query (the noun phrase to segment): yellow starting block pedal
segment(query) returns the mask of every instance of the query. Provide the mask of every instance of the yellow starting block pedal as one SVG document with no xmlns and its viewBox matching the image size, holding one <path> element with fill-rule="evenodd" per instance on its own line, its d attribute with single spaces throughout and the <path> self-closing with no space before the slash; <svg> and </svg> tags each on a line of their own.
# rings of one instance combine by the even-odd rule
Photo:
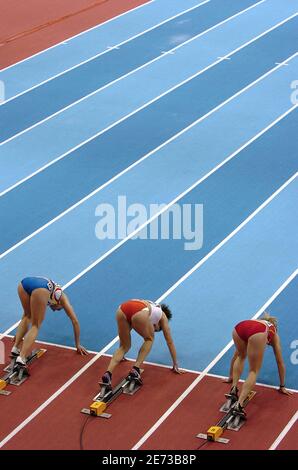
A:
<svg viewBox="0 0 298 470">
<path fill-rule="evenodd" d="M 228 444 L 230 440 L 228 439 L 219 437 L 216 441 L 217 442 L 224 444 Z M 201 439 L 208 440 L 209 440 L 207 434 L 199 433 L 196 437 Z"/>
<path fill-rule="evenodd" d="M 0 395 L 10 395 L 11 391 L 4 390 L 8 384 L 19 386 L 30 376 L 27 371 L 25 375 L 21 372 L 16 370 L 10 365 L 5 369 L 6 373 L 0 380 Z M 41 357 L 46 351 L 46 349 L 39 349 L 37 350 L 33 350 L 27 359 L 26 364 L 29 365 L 37 359 Z"/>
<path fill-rule="evenodd" d="M 105 410 L 107 406 L 107 403 L 100 401 L 94 401 L 90 406 L 90 414 L 94 415 L 95 416 L 100 416 Z"/>
<path fill-rule="evenodd" d="M 130 379 L 126 377 L 113 389 L 108 390 L 107 392 L 103 394 L 101 392 L 94 397 L 93 402 L 88 408 L 81 409 L 81 413 L 97 417 L 105 418 L 109 418 L 113 415 L 105 413 L 107 406 L 111 404 L 116 398 L 122 394 L 132 395 L 138 390 L 139 390 L 142 384 Z M 102 387 L 106 384 L 101 384 Z M 141 374 L 143 371 L 141 368 Z"/>
<path fill-rule="evenodd" d="M 112 415 L 108 413 L 101 413 L 101 414 L 97 416 L 92 414 L 90 408 L 82 408 L 81 411 L 81 413 L 86 414 L 92 416 L 98 417 L 106 419 L 108 419 L 112 417 Z"/>
<path fill-rule="evenodd" d="M 223 433 L 226 429 L 237 431 L 243 426 L 246 420 L 246 417 L 242 417 L 238 414 L 235 415 L 232 407 L 221 420 L 214 426 L 212 426 L 208 429 L 207 434 L 199 433 L 196 437 L 207 440 L 213 442 L 220 442 L 226 444 L 230 441 L 229 440 L 221 437 Z M 245 408 L 255 395 L 257 393 L 255 391 L 251 391 L 248 395 L 243 404 L 243 408 Z"/>
<path fill-rule="evenodd" d="M 5 380 L 1 379 L 0 382 L 0 390 L 2 390 L 7 386 L 7 382 Z"/>
<path fill-rule="evenodd" d="M 207 432 L 207 439 L 210 441 L 215 441 L 219 439 L 223 433 L 224 429 L 222 427 L 218 426 L 213 426 L 209 428 Z"/>
<path fill-rule="evenodd" d="M 40 349 L 38 350 L 37 350 L 36 354 L 36 358 L 40 358 L 43 354 L 44 355 L 47 350 L 45 349 Z"/>
<path fill-rule="evenodd" d="M 100 401 L 96 401 L 92 403 L 89 408 L 83 408 L 81 411 L 82 413 L 97 417 L 99 417 L 108 419 L 113 415 L 103 412 L 105 411 L 107 407 L 107 403 Z"/>
<path fill-rule="evenodd" d="M 207 434 L 203 434 L 201 433 L 196 436 L 196 437 L 210 441 L 215 442 L 219 442 L 225 444 L 229 443 L 229 439 L 223 438 L 221 437 L 224 431 L 223 427 L 216 425 L 218 426 L 213 426 L 208 429 Z"/>
<path fill-rule="evenodd" d="M 11 392 L 6 390 L 5 389 L 7 385 L 7 382 L 5 380 L 1 379 L 0 380 L 0 395 L 5 395 L 7 396 L 11 394 Z"/>
<path fill-rule="evenodd" d="M 113 390 L 109 390 L 104 396 L 100 393 L 94 397 L 93 401 L 89 407 L 90 408 L 85 408 L 81 409 L 81 413 L 96 417 L 108 419 L 113 415 L 105 413 L 107 406 L 119 396 L 123 392 L 122 388 L 127 383 L 125 379 Z"/>
</svg>

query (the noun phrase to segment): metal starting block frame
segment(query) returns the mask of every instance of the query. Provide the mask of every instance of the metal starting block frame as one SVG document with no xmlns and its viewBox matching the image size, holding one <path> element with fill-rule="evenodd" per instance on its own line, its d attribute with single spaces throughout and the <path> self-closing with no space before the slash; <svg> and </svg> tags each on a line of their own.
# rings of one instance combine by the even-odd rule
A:
<svg viewBox="0 0 298 470">
<path fill-rule="evenodd" d="M 111 418 L 111 414 L 105 412 L 106 408 L 119 396 L 122 394 L 133 395 L 141 388 L 142 384 L 134 380 L 130 380 L 127 376 L 113 389 L 107 392 L 103 397 L 100 391 L 93 399 L 93 403 L 87 408 L 81 409 L 81 413 L 96 417 L 107 419 Z M 100 385 L 106 385 L 101 383 Z M 141 369 L 141 374 L 143 371 Z"/>
<path fill-rule="evenodd" d="M 211 442 L 219 442 L 225 444 L 229 443 L 229 439 L 221 437 L 225 429 L 235 431 L 239 431 L 244 424 L 247 419 L 239 417 L 237 421 L 237 415 L 233 415 L 233 409 L 230 409 L 225 415 L 216 425 L 209 428 L 206 434 L 201 433 L 196 436 L 198 438 L 207 440 Z M 251 391 L 248 395 L 243 404 L 244 409 L 256 394 L 256 391 Z M 237 424 L 232 424 L 235 422 L 235 418 Z M 222 406 L 220 410 L 221 412 L 223 407 Z"/>
<path fill-rule="evenodd" d="M 230 440 L 226 438 L 222 438 L 220 437 L 215 441 L 223 444 L 225 444 L 229 443 Z M 199 433 L 196 437 L 201 439 L 208 440 L 209 440 L 207 434 L 201 433 Z"/>
<path fill-rule="evenodd" d="M 12 358 L 11 359 L 11 360 L 9 364 L 2 370 L 5 372 L 9 372 L 13 370 L 16 360 L 16 357 Z"/>
<path fill-rule="evenodd" d="M 29 376 L 29 374 L 24 375 L 20 380 L 18 377 L 19 371 L 13 371 L 15 363 L 15 359 L 13 358 L 8 366 L 5 367 L 4 370 L 6 373 L 0 380 L 0 394 L 7 396 L 11 394 L 11 391 L 4 390 L 8 384 L 19 386 L 25 382 Z M 29 365 L 37 359 L 41 357 L 47 350 L 42 348 L 38 349 L 32 351 L 28 357 L 25 365 Z"/>
</svg>

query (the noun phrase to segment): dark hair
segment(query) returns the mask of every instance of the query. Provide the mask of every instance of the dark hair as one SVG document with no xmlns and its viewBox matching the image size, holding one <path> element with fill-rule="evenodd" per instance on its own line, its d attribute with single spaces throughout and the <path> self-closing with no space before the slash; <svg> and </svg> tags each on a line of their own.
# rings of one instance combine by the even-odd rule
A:
<svg viewBox="0 0 298 470">
<path fill-rule="evenodd" d="M 172 314 L 170 308 L 165 304 L 161 304 L 161 308 L 162 310 L 165 314 L 169 321 L 172 317 Z"/>
</svg>

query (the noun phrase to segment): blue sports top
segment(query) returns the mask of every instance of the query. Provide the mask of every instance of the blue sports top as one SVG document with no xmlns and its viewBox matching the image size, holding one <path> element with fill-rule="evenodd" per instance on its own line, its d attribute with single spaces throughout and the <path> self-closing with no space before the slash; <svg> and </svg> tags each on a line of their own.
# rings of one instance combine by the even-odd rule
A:
<svg viewBox="0 0 298 470">
<path fill-rule="evenodd" d="M 27 293 L 29 295 L 31 295 L 34 290 L 39 288 L 43 288 L 47 289 L 50 293 L 52 293 L 54 289 L 55 283 L 49 279 L 44 277 L 25 277 L 21 282 L 22 285 L 24 289 Z"/>
<path fill-rule="evenodd" d="M 50 297 L 47 305 L 55 305 L 59 304 L 61 299 L 62 293 L 62 288 L 57 284 L 53 281 L 47 278 L 43 277 L 25 277 L 21 282 L 22 286 L 29 296 L 31 296 L 32 292 L 37 289 L 41 288 L 45 288 L 49 291 Z"/>
</svg>

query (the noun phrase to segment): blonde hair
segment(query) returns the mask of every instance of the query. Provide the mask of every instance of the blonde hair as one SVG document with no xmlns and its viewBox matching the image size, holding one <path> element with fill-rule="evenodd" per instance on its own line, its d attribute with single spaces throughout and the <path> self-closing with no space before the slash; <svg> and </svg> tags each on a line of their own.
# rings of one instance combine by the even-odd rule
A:
<svg viewBox="0 0 298 470">
<path fill-rule="evenodd" d="M 278 321 L 276 317 L 271 316 L 268 312 L 264 312 L 264 314 L 262 318 L 264 320 L 268 321 L 274 325 L 277 330 Z"/>
</svg>

